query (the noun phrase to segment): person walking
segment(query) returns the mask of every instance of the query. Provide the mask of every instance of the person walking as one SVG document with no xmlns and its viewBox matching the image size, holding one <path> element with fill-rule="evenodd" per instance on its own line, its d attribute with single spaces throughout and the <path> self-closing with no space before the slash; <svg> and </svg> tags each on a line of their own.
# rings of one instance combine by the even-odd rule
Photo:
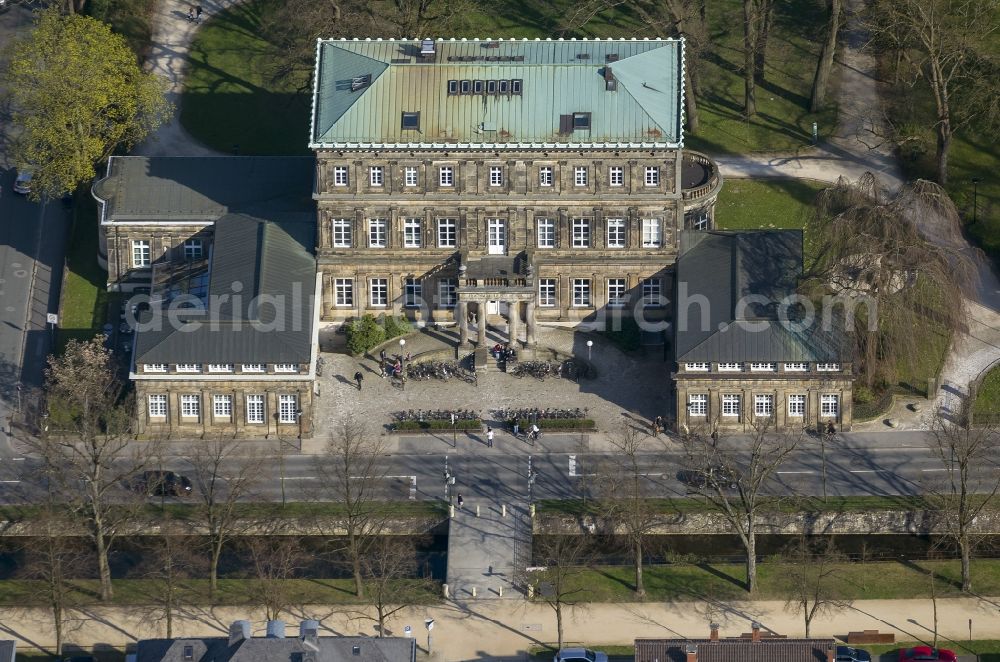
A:
<svg viewBox="0 0 1000 662">
<path fill-rule="evenodd" d="M 354 376 L 354 380 L 356 381 L 358 390 L 361 391 L 362 389 L 363 374 L 359 371 L 357 371 Z"/>
<path fill-rule="evenodd" d="M 464 500 L 460 492 L 457 496 L 457 505 L 459 509 L 463 509 Z"/>
<path fill-rule="evenodd" d="M 487 427 L 487 446 L 491 448 L 493 447 L 494 433 L 491 427 Z"/>
<path fill-rule="evenodd" d="M 387 358 L 387 354 L 384 348 L 380 351 L 380 359 L 381 363 L 385 364 Z"/>
<path fill-rule="evenodd" d="M 187 16 L 188 20 L 193 22 L 195 20 L 195 16 L 194 9 L 190 7 Z"/>
<path fill-rule="evenodd" d="M 196 5 L 195 10 L 196 20 L 200 22 L 201 17 L 203 12 L 202 6 L 200 5 Z"/>
<path fill-rule="evenodd" d="M 658 437 L 664 428 L 664 422 L 662 416 L 657 415 L 654 421 L 653 426 L 653 434 Z"/>
</svg>

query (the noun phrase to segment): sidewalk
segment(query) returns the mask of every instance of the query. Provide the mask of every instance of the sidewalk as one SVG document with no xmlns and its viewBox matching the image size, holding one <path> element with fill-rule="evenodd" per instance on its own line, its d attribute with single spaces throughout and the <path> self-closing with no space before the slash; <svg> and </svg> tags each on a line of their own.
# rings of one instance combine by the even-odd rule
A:
<svg viewBox="0 0 1000 662">
<path fill-rule="evenodd" d="M 694 601 L 667 604 L 645 603 L 595 604 L 565 609 L 565 641 L 592 645 L 631 644 L 636 637 L 708 637 L 710 622 L 719 622 L 721 636 L 735 636 L 748 631 L 751 621 L 759 621 L 765 629 L 792 637 L 804 636 L 801 616 L 787 612 L 783 601 L 727 603 Z M 482 600 L 461 605 L 451 602 L 428 608 L 408 608 L 396 614 L 387 625 L 391 634 L 402 636 L 404 625 L 410 625 L 422 650 L 426 645 L 425 618 L 434 618 L 433 657 L 447 662 L 490 659 L 525 659 L 528 648 L 556 640 L 554 611 L 546 605 L 515 600 Z M 898 641 L 932 641 L 933 608 L 930 600 L 864 600 L 813 624 L 812 637 L 844 637 L 848 631 L 871 629 L 895 633 Z M 162 626 L 143 609 L 98 606 L 73 614 L 82 618 L 68 629 L 66 641 L 86 648 L 95 644 L 123 647 L 139 639 L 164 636 Z M 938 630 L 941 644 L 962 653 L 961 642 L 968 639 L 970 618 L 974 639 L 1000 639 L 1000 621 L 995 598 L 938 599 Z M 254 636 L 263 636 L 264 616 L 262 609 L 237 607 L 209 608 L 186 607 L 174 623 L 174 636 L 225 636 L 229 624 L 238 619 L 252 619 Z M 8 636 L 17 639 L 20 650 L 52 645 L 53 639 L 50 614 L 40 609 L 0 608 L 0 620 Z M 341 605 L 310 605 L 281 614 L 288 624 L 310 617 L 321 621 L 321 635 L 374 635 L 374 623 L 346 615 Z"/>
</svg>

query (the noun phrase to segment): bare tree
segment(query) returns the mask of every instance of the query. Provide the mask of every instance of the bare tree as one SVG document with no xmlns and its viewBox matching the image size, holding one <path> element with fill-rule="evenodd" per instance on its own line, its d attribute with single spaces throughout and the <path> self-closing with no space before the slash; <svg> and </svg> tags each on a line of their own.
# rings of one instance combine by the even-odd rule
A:
<svg viewBox="0 0 1000 662">
<path fill-rule="evenodd" d="M 830 15 L 826 35 L 818 60 L 811 93 L 810 109 L 813 113 L 818 112 L 825 101 L 828 84 L 832 71 L 841 22 L 841 16 L 843 0 L 830 0 Z"/>
<path fill-rule="evenodd" d="M 148 597 L 154 602 L 149 611 L 151 620 L 163 621 L 166 639 L 173 639 L 173 625 L 180 606 L 185 603 L 184 597 L 185 581 L 191 578 L 197 563 L 193 551 L 196 547 L 196 540 L 189 536 L 177 534 L 171 531 L 165 531 L 160 535 L 151 537 L 150 542 L 145 546 L 141 574 L 149 591 Z"/>
<path fill-rule="evenodd" d="M 643 576 L 645 544 L 649 536 L 662 519 L 651 499 L 650 484 L 641 465 L 641 455 L 648 445 L 650 438 L 646 433 L 626 424 L 618 433 L 611 437 L 615 452 L 611 465 L 604 471 L 600 509 L 602 515 L 613 527 L 622 529 L 633 561 L 636 597 L 641 599 L 646 595 Z"/>
<path fill-rule="evenodd" d="M 240 512 L 239 503 L 249 495 L 259 479 L 261 467 L 261 457 L 247 451 L 240 442 L 226 439 L 215 439 L 196 446 L 191 458 L 193 491 L 197 500 L 194 510 L 194 520 L 205 528 L 209 557 L 210 594 L 214 595 L 218 588 L 218 564 L 223 551 L 228 543 L 249 529 L 254 524 Z"/>
<path fill-rule="evenodd" d="M 387 536 L 378 537 L 368 548 L 362 560 L 362 567 L 368 602 L 375 611 L 375 621 L 379 637 L 387 636 L 386 622 L 394 614 L 408 607 L 425 602 L 432 593 L 431 583 L 427 580 L 414 578 L 418 568 L 416 542 L 412 537 Z"/>
<path fill-rule="evenodd" d="M 348 418 L 339 423 L 326 449 L 326 453 L 316 458 L 316 468 L 319 487 L 318 498 L 340 504 L 342 511 L 338 524 L 342 527 L 345 541 L 340 551 L 346 555 L 354 580 L 356 597 L 364 597 L 364 583 L 363 560 L 373 541 L 384 531 L 390 512 L 380 500 L 378 490 L 385 484 L 385 468 L 382 460 L 385 450 L 381 438 L 369 436 L 363 424 L 355 419 Z"/>
<path fill-rule="evenodd" d="M 818 195 L 813 215 L 806 229 L 814 245 L 801 289 L 817 294 L 837 295 L 849 309 L 841 322 L 853 326 L 854 352 L 859 364 L 858 382 L 870 388 L 895 383 L 899 365 L 915 371 L 934 333 L 952 333 L 964 325 L 963 295 L 969 286 L 971 272 L 958 214 L 944 190 L 930 182 L 918 181 L 892 193 L 882 190 L 877 180 L 869 174 L 853 184 L 843 180 Z"/>
<path fill-rule="evenodd" d="M 27 442 L 42 459 L 48 479 L 53 482 L 70 511 L 81 519 L 95 547 L 102 600 L 110 600 L 114 595 L 108 558 L 116 538 L 134 522 L 144 502 L 128 487 L 146 464 L 155 447 L 139 448 L 130 446 L 128 436 L 133 404 L 121 398 L 122 390 L 114 357 L 99 337 L 85 342 L 71 340 L 61 356 L 50 356 L 46 373 L 47 404 L 52 425 L 66 434 L 26 438 Z"/>
<path fill-rule="evenodd" d="M 296 573 L 305 561 L 299 537 L 281 534 L 280 527 L 272 527 L 266 535 L 248 537 L 245 544 L 252 562 L 252 569 L 250 595 L 251 599 L 264 607 L 267 620 L 276 620 L 282 612 L 287 612 L 295 603 L 295 599 L 301 593 L 292 583 Z"/>
<path fill-rule="evenodd" d="M 847 607 L 851 602 L 842 598 L 844 582 L 839 566 L 845 559 L 836 549 L 831 537 L 815 542 L 805 535 L 800 535 L 789 547 L 782 556 L 781 588 L 786 596 L 786 610 L 801 614 L 804 620 L 806 638 L 810 637 L 811 626 L 816 617 L 827 616 Z"/>
<path fill-rule="evenodd" d="M 907 69 L 896 74 L 909 79 L 912 86 L 921 81 L 930 87 L 935 109 L 932 126 L 936 136 L 936 181 L 942 185 L 947 185 L 949 152 L 954 134 L 974 123 L 984 135 L 997 128 L 1000 122 L 1000 64 L 995 47 L 995 36 L 1000 27 L 996 17 L 1000 6 L 996 0 L 878 0 L 871 8 L 869 26 L 874 37 L 897 51 L 899 63 Z"/>
<path fill-rule="evenodd" d="M 940 409 L 935 414 L 928 443 L 932 453 L 943 466 L 942 480 L 928 483 L 925 497 L 936 512 L 946 537 L 959 548 L 961 559 L 962 591 L 972 591 L 971 559 L 976 549 L 985 537 L 975 526 L 976 519 L 995 507 L 995 498 L 1000 487 L 1000 471 L 994 461 L 1000 446 L 1000 431 L 994 426 L 971 427 L 968 423 L 967 409 L 972 406 L 966 397 L 956 420 L 952 420 Z"/>
<path fill-rule="evenodd" d="M 687 470 L 703 477 L 693 487 L 730 525 L 744 548 L 746 560 L 747 590 L 753 594 L 757 587 L 757 527 L 762 512 L 774 509 L 784 497 L 768 490 L 774 475 L 800 442 L 801 433 L 774 431 L 770 419 L 757 419 L 751 422 L 748 441 L 741 440 L 738 448 L 730 449 L 697 433 L 687 436 L 684 440 L 687 464 Z"/>
<path fill-rule="evenodd" d="M 582 572 L 590 562 L 591 539 L 584 535 L 557 535 L 541 537 L 536 547 L 536 555 L 544 570 L 531 572 L 529 580 L 534 592 L 552 608 L 555 613 L 557 628 L 557 645 L 560 650 L 563 646 L 564 627 L 563 623 L 564 609 L 574 607 L 586 593 L 587 588 L 581 577 Z"/>
</svg>

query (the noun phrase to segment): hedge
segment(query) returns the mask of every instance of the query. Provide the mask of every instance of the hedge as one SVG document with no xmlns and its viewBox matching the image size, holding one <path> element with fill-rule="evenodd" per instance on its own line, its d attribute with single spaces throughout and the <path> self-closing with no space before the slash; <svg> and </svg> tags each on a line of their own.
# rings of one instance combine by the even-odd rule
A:
<svg viewBox="0 0 1000 662">
<path fill-rule="evenodd" d="M 451 430 L 453 426 L 449 420 L 438 420 L 434 420 L 416 421 L 410 420 L 398 422 L 394 426 L 394 431 L 417 431 L 440 430 Z M 460 431 L 479 430 L 482 428 L 482 422 L 478 419 L 466 420 L 459 420 L 454 427 Z"/>
<path fill-rule="evenodd" d="M 537 419 L 537 425 L 542 430 L 592 430 L 596 428 L 595 421 L 591 419 Z M 529 429 L 533 422 L 523 418 L 519 422 L 519 426 L 522 431 Z"/>
</svg>

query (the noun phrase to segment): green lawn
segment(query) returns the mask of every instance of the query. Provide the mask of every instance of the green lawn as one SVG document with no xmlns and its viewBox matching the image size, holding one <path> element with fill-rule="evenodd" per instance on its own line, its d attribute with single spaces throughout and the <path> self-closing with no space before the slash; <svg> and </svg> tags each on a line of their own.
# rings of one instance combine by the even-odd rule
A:
<svg viewBox="0 0 1000 662">
<path fill-rule="evenodd" d="M 808 180 L 770 179 L 726 179 L 716 204 L 715 217 L 716 225 L 721 229 L 739 230 L 748 229 L 802 229 L 813 209 L 813 203 L 818 192 L 828 187 L 825 183 Z"/>
<path fill-rule="evenodd" d="M 152 13 L 156 5 L 156 0 L 88 0 L 86 8 L 87 14 L 96 19 L 111 25 L 113 30 L 123 35 L 131 48 L 142 61 L 148 56 L 152 34 L 152 27 L 151 23 Z"/>
<path fill-rule="evenodd" d="M 1000 365 L 992 369 L 986 376 L 980 386 L 974 406 L 973 417 L 993 417 L 1000 416 Z"/>
<path fill-rule="evenodd" d="M 98 223 L 96 202 L 87 190 L 75 194 L 72 231 L 67 251 L 67 267 L 63 284 L 60 308 L 60 321 L 56 346 L 62 348 L 71 339 L 90 339 L 103 327 L 110 294 L 106 291 L 107 272 L 97 264 L 98 244 Z"/>
<path fill-rule="evenodd" d="M 956 560 L 942 561 L 922 561 L 846 563 L 836 568 L 847 599 L 907 599 L 930 597 L 929 573 L 935 573 L 937 597 L 956 597 L 962 595 L 960 588 L 960 562 Z M 723 601 L 747 598 L 745 583 L 746 576 L 744 564 L 678 564 L 671 565 L 648 565 L 643 569 L 648 601 L 674 601 L 710 599 Z M 630 566 L 598 566 L 583 570 L 571 580 L 585 589 L 583 600 L 590 602 L 625 602 L 634 600 L 634 569 Z M 977 559 L 972 564 L 973 586 L 979 595 L 997 595 L 1000 591 L 1000 559 Z M 758 565 L 759 590 L 756 599 L 785 599 L 781 585 L 785 566 L 776 562 L 763 562 Z"/>
<path fill-rule="evenodd" d="M 180 121 L 192 135 L 217 150 L 228 152 L 236 147 L 244 154 L 304 154 L 308 139 L 310 71 L 277 78 L 270 73 L 274 59 L 282 57 L 266 33 L 267 17 L 277 0 L 250 0 L 212 16 L 200 29 L 191 48 L 190 66 L 181 106 Z M 831 106 L 815 116 L 806 111 L 818 49 L 816 38 L 825 23 L 825 11 L 814 0 L 791 0 L 777 4 L 772 35 L 768 43 L 765 79 L 758 87 L 758 113 L 748 124 L 742 115 L 741 43 L 740 0 L 719 0 L 709 5 L 708 16 L 710 45 L 697 65 L 701 78 L 700 114 L 702 127 L 697 136 L 687 135 L 688 146 L 710 152 L 793 151 L 810 143 L 812 121 L 818 121 L 822 134 L 832 128 L 837 109 Z M 492 3 L 476 3 L 459 17 L 449 17 L 447 25 L 432 27 L 429 32 L 459 37 L 532 38 L 559 37 L 564 20 L 579 7 L 571 0 L 502 0 Z M 564 37 L 662 37 L 662 31 L 646 24 L 626 3 L 597 13 L 582 28 L 564 33 Z M 377 16 L 386 0 L 376 0 L 363 8 L 345 5 L 342 12 L 362 11 Z M 392 26 L 388 25 L 376 36 L 391 37 Z M 314 35 L 303 35 L 302 40 L 311 40 Z"/>
</svg>

